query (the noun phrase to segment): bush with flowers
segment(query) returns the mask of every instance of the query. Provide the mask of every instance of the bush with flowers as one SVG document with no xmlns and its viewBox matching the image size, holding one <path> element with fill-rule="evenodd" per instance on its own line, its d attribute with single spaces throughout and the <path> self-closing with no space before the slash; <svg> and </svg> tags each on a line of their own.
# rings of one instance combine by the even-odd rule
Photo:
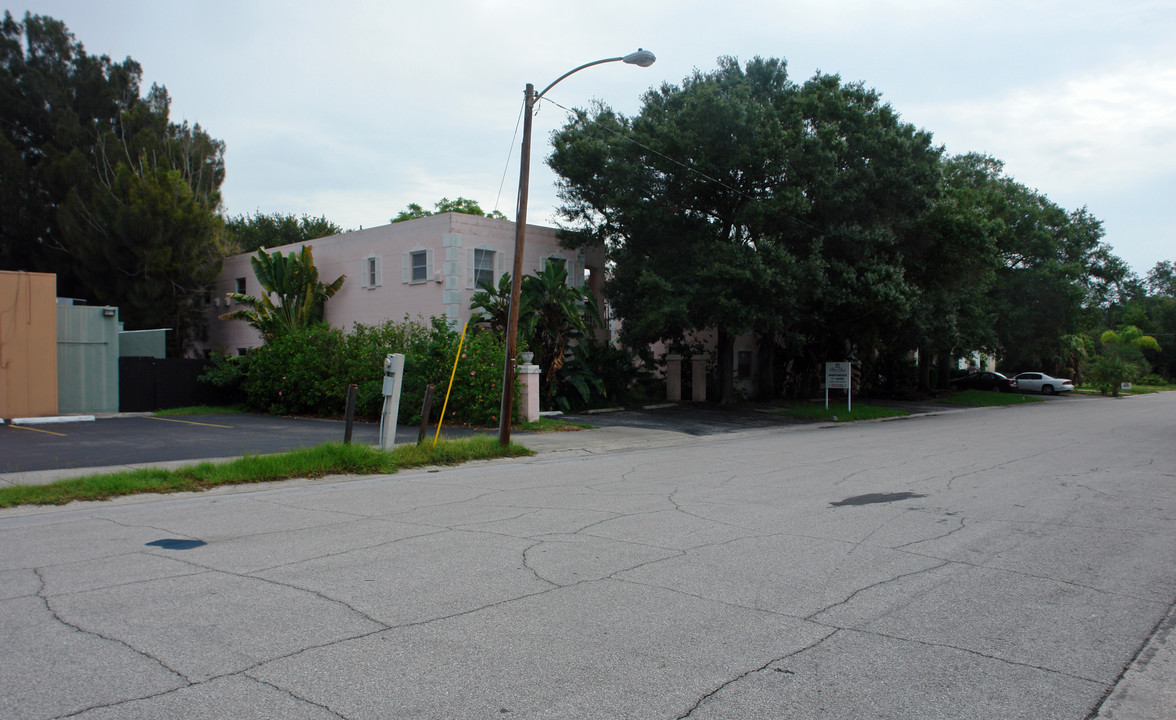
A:
<svg viewBox="0 0 1176 720">
<path fill-rule="evenodd" d="M 252 410 L 283 415 L 343 416 L 349 383 L 358 386 L 356 412 L 357 419 L 377 420 L 382 410 L 383 360 L 389 352 L 406 355 L 398 422 L 404 424 L 419 424 L 426 386 L 434 385 L 432 419 L 435 423 L 440 416 L 461 333 L 437 317 L 427 324 L 407 318 L 399 323 L 390 321 L 378 326 L 356 324 L 349 333 L 322 323 L 274 338 L 265 346 L 252 350 L 242 362 L 219 365 L 240 374 L 240 387 L 246 405 Z M 464 340 L 446 410 L 446 423 L 479 426 L 497 425 L 500 406 L 504 342 L 493 333 L 470 329 Z"/>
</svg>

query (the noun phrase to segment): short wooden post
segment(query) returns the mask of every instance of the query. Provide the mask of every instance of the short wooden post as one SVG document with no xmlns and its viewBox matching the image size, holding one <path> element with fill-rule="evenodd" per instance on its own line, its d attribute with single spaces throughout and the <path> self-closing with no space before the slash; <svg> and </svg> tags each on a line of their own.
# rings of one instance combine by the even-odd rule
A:
<svg viewBox="0 0 1176 720">
<path fill-rule="evenodd" d="M 426 436 L 427 428 L 430 423 L 430 419 L 432 403 L 432 395 L 435 385 L 429 384 L 426 388 L 421 413 L 421 420 L 418 437 L 418 444 L 422 443 Z"/>
<path fill-rule="evenodd" d="M 345 429 L 344 444 L 351 444 L 354 418 L 355 408 L 357 397 L 357 384 L 351 384 L 348 386 L 345 415 Z"/>
</svg>

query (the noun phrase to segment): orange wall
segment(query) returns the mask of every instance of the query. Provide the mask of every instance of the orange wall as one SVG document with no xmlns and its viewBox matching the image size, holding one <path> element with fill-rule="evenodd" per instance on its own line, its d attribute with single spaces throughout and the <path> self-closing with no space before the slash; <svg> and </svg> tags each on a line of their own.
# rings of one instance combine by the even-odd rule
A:
<svg viewBox="0 0 1176 720">
<path fill-rule="evenodd" d="M 0 271 L 0 418 L 51 416 L 58 413 L 56 278 L 54 274 Z"/>
</svg>

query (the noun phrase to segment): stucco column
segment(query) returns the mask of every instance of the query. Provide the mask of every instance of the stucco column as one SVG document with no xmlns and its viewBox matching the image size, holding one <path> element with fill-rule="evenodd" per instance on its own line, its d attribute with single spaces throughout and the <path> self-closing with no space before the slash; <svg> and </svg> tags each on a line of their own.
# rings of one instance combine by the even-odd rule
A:
<svg viewBox="0 0 1176 720">
<path fill-rule="evenodd" d="M 693 356 L 691 365 L 692 377 L 692 400 L 695 402 L 704 402 L 706 399 L 706 387 L 707 383 L 706 372 L 706 366 L 710 355 L 704 354 Z"/>
<path fill-rule="evenodd" d="M 523 386 L 522 398 L 520 403 L 519 420 L 523 422 L 536 422 L 540 417 L 540 404 L 539 400 L 540 380 L 540 374 L 541 370 L 539 366 L 531 363 L 517 365 L 517 371 Z"/>
<path fill-rule="evenodd" d="M 667 355 L 666 360 L 667 364 L 666 371 L 667 395 L 667 401 L 672 402 L 677 402 L 681 401 L 682 378 L 681 372 L 682 366 L 682 355 Z"/>
</svg>

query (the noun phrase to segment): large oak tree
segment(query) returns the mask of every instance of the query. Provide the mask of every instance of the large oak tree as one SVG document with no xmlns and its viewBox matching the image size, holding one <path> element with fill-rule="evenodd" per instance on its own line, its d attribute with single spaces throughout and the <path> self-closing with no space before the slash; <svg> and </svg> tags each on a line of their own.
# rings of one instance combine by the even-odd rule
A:
<svg viewBox="0 0 1176 720">
<path fill-rule="evenodd" d="M 722 58 L 717 69 L 647 93 L 639 116 L 627 119 L 602 106 L 579 112 L 555 137 L 550 164 L 561 177 L 562 216 L 569 221 L 568 243 L 604 245 L 615 270 L 605 289 L 613 308 L 623 319 L 623 339 L 637 347 L 655 341 L 682 342 L 692 330 L 717 330 L 721 398 L 733 400 L 732 346 L 735 335 L 750 332 L 759 335 L 762 359 L 782 355 L 809 367 L 853 352 L 872 357 L 881 352 L 908 316 L 918 293 L 907 278 L 904 260 L 919 219 L 939 190 L 939 149 L 932 146 L 930 135 L 904 123 L 874 90 L 821 73 L 800 85 L 789 80 L 783 60 L 755 58 L 743 67 L 734 59 Z M 770 363 L 761 363 L 761 389 L 771 394 L 775 375 Z"/>
</svg>

